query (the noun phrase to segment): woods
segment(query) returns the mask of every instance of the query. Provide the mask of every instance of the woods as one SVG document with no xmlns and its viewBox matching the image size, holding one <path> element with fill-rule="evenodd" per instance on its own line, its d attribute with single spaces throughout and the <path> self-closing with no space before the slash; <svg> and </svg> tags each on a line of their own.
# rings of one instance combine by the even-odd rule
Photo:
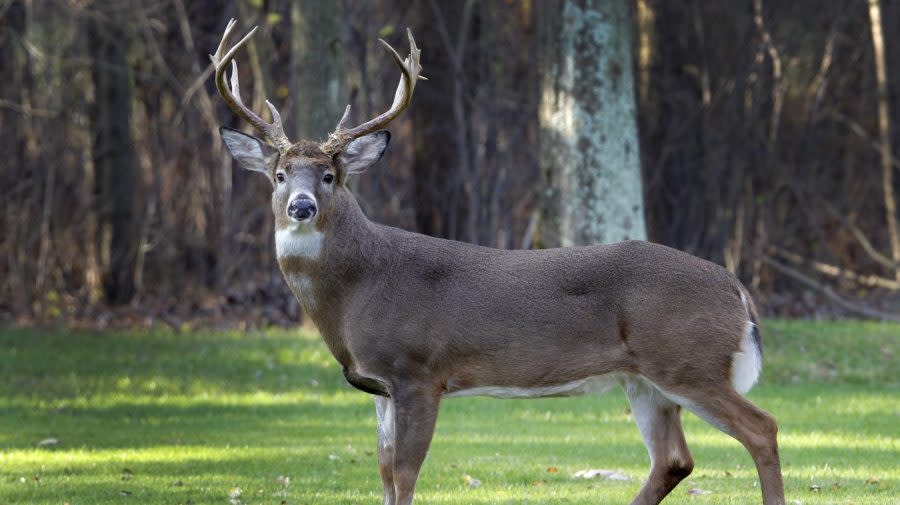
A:
<svg viewBox="0 0 900 505">
<path fill-rule="evenodd" d="M 895 317 L 900 311 L 900 243 L 896 204 L 900 94 L 900 7 L 894 2 L 852 0 L 829 2 L 656 0 L 499 2 L 414 0 L 320 2 L 299 0 L 131 0 L 96 2 L 3 0 L 0 4 L 0 176 L 3 198 L 0 234 L 0 320 L 97 320 L 100 316 L 160 319 L 176 325 L 187 319 L 230 317 L 261 325 L 296 321 L 301 314 L 274 265 L 268 182 L 234 168 L 217 135 L 220 124 L 249 131 L 217 98 L 209 59 L 229 18 L 239 18 L 241 31 L 260 25 L 241 65 L 244 101 L 255 111 L 265 111 L 266 97 L 281 109 L 288 132 L 322 141 L 350 102 L 353 124 L 387 108 L 398 76 L 377 38 L 396 43 L 410 26 L 422 51 L 423 75 L 408 112 L 392 124 L 393 141 L 381 162 L 353 182 L 353 189 L 371 220 L 419 232 L 503 249 L 647 238 L 723 264 L 749 286 L 766 314 Z"/>
</svg>

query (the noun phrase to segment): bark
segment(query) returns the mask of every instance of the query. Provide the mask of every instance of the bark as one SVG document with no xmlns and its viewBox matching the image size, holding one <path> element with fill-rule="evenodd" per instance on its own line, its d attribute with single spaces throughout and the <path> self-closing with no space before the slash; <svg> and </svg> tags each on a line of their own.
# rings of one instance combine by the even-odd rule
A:
<svg viewBox="0 0 900 505">
<path fill-rule="evenodd" d="M 346 82 L 343 62 L 342 31 L 342 10 L 340 1 L 294 0 L 290 8 L 292 31 L 291 47 L 292 77 L 291 95 L 294 101 L 295 139 L 323 140 L 334 128 L 341 116 L 347 103 Z"/>
<path fill-rule="evenodd" d="M 604 243 L 646 238 L 634 90 L 631 19 L 628 1 L 565 0 L 542 4 L 539 19 L 541 34 L 541 63 L 543 76 L 540 118 L 542 133 L 540 154 L 542 170 L 548 179 L 540 241 L 541 247 Z"/>
<path fill-rule="evenodd" d="M 130 35 L 124 22 L 129 10 L 122 5 L 110 6 L 99 2 L 96 15 L 88 20 L 88 49 L 91 59 L 95 101 L 91 109 L 92 153 L 95 173 L 94 200 L 98 225 L 94 241 L 100 245 L 104 295 L 110 303 L 128 303 L 135 295 L 135 269 L 139 246 L 140 229 L 139 166 L 136 159 L 131 128 L 132 83 L 127 57 Z"/>
</svg>

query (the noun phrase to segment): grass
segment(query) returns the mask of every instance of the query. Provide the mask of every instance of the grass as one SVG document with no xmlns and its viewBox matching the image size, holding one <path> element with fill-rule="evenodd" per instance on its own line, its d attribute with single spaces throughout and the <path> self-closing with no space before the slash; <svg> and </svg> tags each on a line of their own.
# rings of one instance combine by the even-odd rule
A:
<svg viewBox="0 0 900 505">
<path fill-rule="evenodd" d="M 324 345 L 312 333 L 282 331 L 172 334 L 166 332 L 100 333 L 0 329 L 0 504 L 231 504 L 380 504 L 380 482 L 376 465 L 374 409 L 371 398 L 348 387 Z M 765 327 L 766 363 L 762 382 L 749 396 L 779 418 L 781 452 L 789 504 L 895 504 L 900 496 L 900 367 L 896 366 L 900 325 L 848 322 L 769 321 Z M 599 397 L 535 400 L 452 399 L 444 402 L 436 436 L 419 482 L 418 503 L 447 504 L 628 503 L 647 472 L 647 457 L 621 391 Z M 755 471 L 748 454 L 734 441 L 686 413 L 684 425 L 697 468 L 665 503 L 720 504 L 761 503 Z M 571 474 L 585 468 L 615 469 L 632 477 L 629 481 L 579 480 Z M 466 484 L 467 475 L 483 482 L 477 489 Z M 692 487 L 711 494 L 689 496 Z M 51 437 L 57 444 L 38 445 Z"/>
</svg>

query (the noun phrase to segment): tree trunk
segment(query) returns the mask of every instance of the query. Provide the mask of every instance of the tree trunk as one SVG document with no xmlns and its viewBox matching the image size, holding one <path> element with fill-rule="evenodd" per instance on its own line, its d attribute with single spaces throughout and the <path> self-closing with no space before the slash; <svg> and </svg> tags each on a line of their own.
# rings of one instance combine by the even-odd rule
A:
<svg viewBox="0 0 900 505">
<path fill-rule="evenodd" d="M 290 12 L 292 28 L 291 79 L 294 108 L 295 139 L 324 140 L 334 128 L 341 116 L 347 103 L 346 83 L 343 58 L 343 31 L 341 1 L 295 0 L 291 3 Z"/>
<path fill-rule="evenodd" d="M 542 171 L 548 179 L 539 245 L 544 247 L 617 242 L 628 239 L 646 238 L 635 105 L 631 21 L 627 0 L 562 0 L 539 4 L 538 21 L 541 32 L 541 65 L 543 77 L 540 117 L 542 131 L 540 152 Z"/>
<path fill-rule="evenodd" d="M 884 40 L 882 33 L 882 18 L 879 0 L 869 0 L 869 13 L 875 64 L 878 100 L 879 149 L 881 165 L 883 194 L 887 228 L 891 246 L 891 256 L 894 262 L 900 262 L 900 230 L 898 226 L 896 212 L 896 203 L 893 185 L 893 171 L 888 87 Z M 900 270 L 896 270 L 895 275 L 896 279 L 900 281 Z"/>
<path fill-rule="evenodd" d="M 136 159 L 131 129 L 131 78 L 127 55 L 130 38 L 126 20 L 129 13 L 126 5 L 98 3 L 96 15 L 88 21 L 88 50 L 91 58 L 95 101 L 91 109 L 92 155 L 95 169 L 94 202 L 98 225 L 94 239 L 100 246 L 104 295 L 110 303 L 128 303 L 135 295 L 135 271 L 140 235 L 139 166 Z"/>
<path fill-rule="evenodd" d="M 29 174 L 28 158 L 26 150 L 27 134 L 26 114 L 31 113 L 25 106 L 24 91 L 29 85 L 26 79 L 27 61 L 24 43 L 26 28 L 26 7 L 23 1 L 15 0 L 0 9 L 0 55 L 0 108 L 0 152 L 5 157 L 0 165 L 0 185 L 4 193 L 4 208 L 9 210 L 0 217 L 0 248 L 3 252 L 0 262 L 0 300 L 8 300 L 17 312 L 26 312 L 33 288 L 33 280 L 22 261 L 30 256 L 27 250 L 27 241 L 20 232 L 21 228 L 30 228 L 20 220 L 29 214 L 21 207 L 31 205 L 31 196 L 26 193 L 24 182 L 36 174 Z"/>
</svg>

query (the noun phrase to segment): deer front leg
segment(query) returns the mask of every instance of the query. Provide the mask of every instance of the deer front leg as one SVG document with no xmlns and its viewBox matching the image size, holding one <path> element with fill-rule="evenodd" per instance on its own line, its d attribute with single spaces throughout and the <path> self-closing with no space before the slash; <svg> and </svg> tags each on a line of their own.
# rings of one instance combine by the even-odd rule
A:
<svg viewBox="0 0 900 505">
<path fill-rule="evenodd" d="M 393 475 L 394 455 L 394 439 L 395 427 L 393 401 L 388 397 L 376 396 L 375 401 L 378 431 L 378 445 L 377 452 L 379 467 L 383 485 L 383 505 L 395 505 L 395 492 Z"/>
<path fill-rule="evenodd" d="M 440 389 L 431 385 L 411 384 L 402 384 L 392 388 L 392 395 L 394 422 L 393 468 L 390 476 L 394 480 L 394 505 L 412 505 L 416 483 L 421 466 L 426 456 L 433 434 L 437 417 L 441 395 Z"/>
</svg>

